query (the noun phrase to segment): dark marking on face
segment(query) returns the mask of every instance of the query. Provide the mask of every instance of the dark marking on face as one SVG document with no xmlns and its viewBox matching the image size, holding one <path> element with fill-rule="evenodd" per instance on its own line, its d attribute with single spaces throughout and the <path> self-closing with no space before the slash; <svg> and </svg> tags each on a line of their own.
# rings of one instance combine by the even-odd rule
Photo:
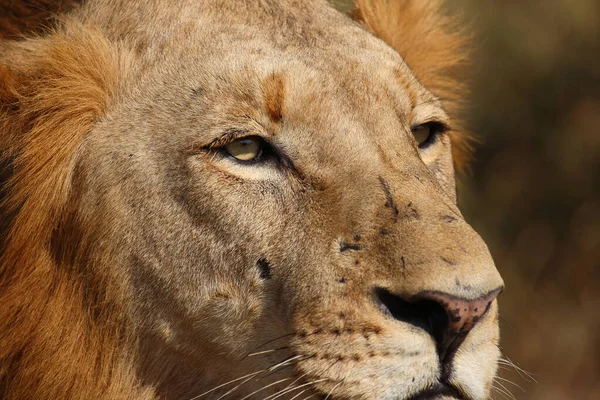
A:
<svg viewBox="0 0 600 400">
<path fill-rule="evenodd" d="M 379 232 L 381 236 L 386 236 L 390 234 L 391 233 L 390 230 L 383 228 L 381 228 Z"/>
<path fill-rule="evenodd" d="M 472 285 L 464 284 L 457 278 L 455 281 L 456 286 L 461 290 L 471 291 L 475 288 Z"/>
<path fill-rule="evenodd" d="M 415 207 L 414 207 L 412 202 L 409 202 L 407 205 L 407 211 L 404 217 L 404 218 L 408 219 L 412 219 L 419 220 L 421 217 L 419 213 Z"/>
<path fill-rule="evenodd" d="M 257 261 L 257 266 L 259 270 L 260 275 L 259 275 L 261 279 L 266 280 L 271 279 L 272 277 L 271 272 L 271 268 L 270 264 L 266 259 L 262 258 Z"/>
<path fill-rule="evenodd" d="M 457 219 L 455 217 L 447 215 L 445 215 L 441 217 L 441 220 L 446 222 L 448 223 L 452 223 L 457 221 Z"/>
<path fill-rule="evenodd" d="M 457 263 L 454 261 L 449 259 L 442 256 L 443 257 L 440 257 L 445 263 L 451 266 L 455 266 Z"/>
<path fill-rule="evenodd" d="M 272 73 L 265 81 L 263 87 L 265 107 L 270 119 L 275 123 L 279 123 L 282 121 L 284 113 L 285 89 L 285 81 L 283 77 L 280 73 Z"/>
<path fill-rule="evenodd" d="M 357 251 L 361 250 L 361 246 L 357 244 L 351 243 L 349 243 L 345 241 L 341 241 L 340 243 L 339 252 L 341 253 L 352 250 L 353 251 Z"/>
<path fill-rule="evenodd" d="M 391 190 L 389 184 L 386 180 L 381 177 L 379 177 L 379 179 L 381 186 L 386 198 L 386 202 L 385 206 L 391 209 L 396 220 L 398 218 L 399 212 L 397 206 L 394 201 L 392 195 Z"/>
<path fill-rule="evenodd" d="M 346 281 L 344 277 L 341 277 L 338 282 L 341 284 L 345 284 L 346 282 Z"/>
<path fill-rule="evenodd" d="M 192 96 L 197 97 L 201 96 L 205 93 L 204 88 L 200 87 L 196 88 L 191 89 Z"/>
<path fill-rule="evenodd" d="M 403 277 L 406 277 L 406 264 L 405 257 L 403 256 L 401 256 L 401 263 L 402 273 Z"/>
</svg>

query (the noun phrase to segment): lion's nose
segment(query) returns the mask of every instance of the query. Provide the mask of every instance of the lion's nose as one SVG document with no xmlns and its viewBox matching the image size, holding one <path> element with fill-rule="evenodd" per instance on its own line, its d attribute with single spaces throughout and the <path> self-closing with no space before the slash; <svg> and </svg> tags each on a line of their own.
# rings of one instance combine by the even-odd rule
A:
<svg viewBox="0 0 600 400">
<path fill-rule="evenodd" d="M 439 357 L 445 372 L 449 373 L 449 366 L 456 351 L 468 334 L 489 309 L 494 299 L 503 291 L 502 287 L 472 301 L 441 292 L 431 291 L 425 291 L 405 299 L 381 288 L 376 289 L 375 293 L 382 311 L 400 321 L 411 324 L 425 330 L 435 339 Z"/>
</svg>

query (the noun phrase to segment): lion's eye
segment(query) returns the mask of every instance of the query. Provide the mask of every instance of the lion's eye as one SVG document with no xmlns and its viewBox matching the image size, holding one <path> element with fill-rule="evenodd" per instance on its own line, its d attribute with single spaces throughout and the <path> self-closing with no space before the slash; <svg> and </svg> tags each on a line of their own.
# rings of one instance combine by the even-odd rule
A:
<svg viewBox="0 0 600 400">
<path fill-rule="evenodd" d="M 432 130 L 429 124 L 424 124 L 413 128 L 412 133 L 418 146 L 421 148 L 427 145 L 431 138 L 431 134 Z"/>
<path fill-rule="evenodd" d="M 258 137 L 247 137 L 235 140 L 224 146 L 225 151 L 234 158 L 241 161 L 258 161 L 263 154 L 263 151 L 266 144 L 263 140 Z"/>
<path fill-rule="evenodd" d="M 443 124 L 435 122 L 431 122 L 415 126 L 417 127 L 412 128 L 412 133 L 417 144 L 420 149 L 423 149 L 434 143 L 438 134 L 444 132 L 447 128 Z"/>
</svg>

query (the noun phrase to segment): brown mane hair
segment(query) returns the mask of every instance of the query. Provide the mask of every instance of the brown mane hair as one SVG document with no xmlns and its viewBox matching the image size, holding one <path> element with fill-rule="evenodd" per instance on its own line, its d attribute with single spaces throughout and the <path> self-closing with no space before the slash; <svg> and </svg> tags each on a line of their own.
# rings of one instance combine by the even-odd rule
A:
<svg viewBox="0 0 600 400">
<path fill-rule="evenodd" d="M 97 29 L 66 18 L 59 27 L 49 30 L 44 36 L 20 41 L 0 41 L 0 157 L 10 164 L 11 178 L 5 185 L 0 217 L 7 226 L 0 243 L 0 399 L 151 398 L 153 393 L 141 389 L 136 379 L 132 351 L 125 350 L 135 345 L 128 330 L 122 288 L 114 288 L 98 266 L 103 260 L 95 260 L 94 266 L 86 257 L 95 244 L 91 232 L 70 232 L 67 217 L 78 212 L 69 208 L 69 199 L 77 196 L 71 181 L 81 140 L 117 97 L 119 86 L 127 68 L 128 53 L 106 39 Z M 454 34 L 454 21 L 441 14 L 441 1 L 377 0 L 356 0 L 355 16 L 369 29 L 399 51 L 424 85 L 443 100 L 446 109 L 454 118 L 462 87 L 450 74 L 465 58 L 463 36 Z M 0 39 L 17 38 L 30 33 L 40 33 L 49 22 L 51 13 L 71 8 L 75 1 L 14 1 L 0 5 Z M 465 135 L 455 130 L 452 135 L 457 166 L 463 166 L 468 147 Z"/>
<path fill-rule="evenodd" d="M 22 38 L 26 35 L 34 33 L 41 33 L 51 25 L 53 16 L 68 11 L 77 5 L 82 0 L 29 0 L 25 1 L 16 1 L 0 2 L 0 39 L 17 39 Z"/>
<path fill-rule="evenodd" d="M 66 22 L 63 26 L 41 38 L 5 45 L 0 68 L 0 155 L 10 158 L 12 171 L 3 205 L 3 219 L 8 213 L 14 216 L 5 235 L 0 262 L 0 397 L 4 399 L 81 398 L 82 393 L 89 398 L 108 398 L 131 397 L 135 383 L 120 351 L 127 338 L 120 321 L 126 315 L 119 307 L 118 290 L 111 288 L 99 273 L 64 262 L 65 254 L 56 255 L 57 247 L 74 252 L 85 251 L 85 237 L 76 238 L 82 242 L 72 243 L 61 227 L 69 197 L 77 194 L 70 191 L 70 179 L 81 139 L 114 99 L 123 64 L 120 52 L 97 31 L 75 22 Z M 83 256 L 75 255 L 68 259 L 73 260 Z"/>
<path fill-rule="evenodd" d="M 441 100 L 445 110 L 451 118 L 452 128 L 450 135 L 452 143 L 454 163 L 458 171 L 465 171 L 471 157 L 472 147 L 472 138 L 465 130 L 461 118 L 462 102 L 466 94 L 465 81 L 458 76 L 460 70 L 469 59 L 469 52 L 470 37 L 461 25 L 459 19 L 446 14 L 443 9 L 444 0 L 429 0 L 425 1 L 413 0 L 355 0 L 353 14 L 354 18 L 362 22 L 367 29 L 398 51 L 422 84 Z"/>
</svg>

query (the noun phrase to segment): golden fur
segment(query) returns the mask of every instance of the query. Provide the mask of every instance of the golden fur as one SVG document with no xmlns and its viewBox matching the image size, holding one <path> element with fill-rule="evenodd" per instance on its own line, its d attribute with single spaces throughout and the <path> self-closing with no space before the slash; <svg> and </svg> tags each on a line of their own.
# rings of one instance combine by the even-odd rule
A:
<svg viewBox="0 0 600 400">
<path fill-rule="evenodd" d="M 4 207 L 15 215 L 3 246 L 1 283 L 3 304 L 0 343 L 3 370 L 1 388 L 8 384 L 6 398 L 77 398 L 79 393 L 87 393 L 91 399 L 103 395 L 114 398 L 132 395 L 130 389 L 99 387 L 98 376 L 108 376 L 114 373 L 112 363 L 122 364 L 123 360 L 113 360 L 112 350 L 119 340 L 119 327 L 89 325 L 86 320 L 93 304 L 85 304 L 84 286 L 62 265 L 48 250 L 53 240 L 61 240 L 56 235 L 56 223 L 63 215 L 77 148 L 83 136 L 105 111 L 114 97 L 122 60 L 116 49 L 94 30 L 73 23 L 35 42 L 15 44 L 27 51 L 27 65 L 10 65 L 19 71 L 16 76 L 3 67 L 2 95 L 1 146 L 4 157 L 10 157 L 14 170 Z M 116 294 L 99 278 L 94 284 L 98 301 L 114 303 L 110 319 L 118 319 L 120 315 Z M 18 379 L 20 383 L 17 387 L 9 382 Z M 28 311 L 18 313 L 19 307 Z M 14 365 L 19 365 L 19 369 L 10 369 Z"/>
<path fill-rule="evenodd" d="M 397 1 L 355 0 L 354 17 L 363 23 L 371 31 L 391 46 L 396 49 L 421 82 L 426 87 L 442 101 L 445 110 L 453 121 L 453 129 L 450 133 L 455 164 L 459 171 L 464 171 L 470 158 L 472 138 L 466 133 L 461 123 L 460 114 L 465 94 L 465 84 L 457 75 L 468 60 L 469 50 L 469 36 L 457 17 L 452 17 L 443 12 L 444 0 L 416 1 Z"/>
<path fill-rule="evenodd" d="M 440 380 L 439 361 L 431 337 L 382 314 L 370 295 L 376 287 L 407 298 L 431 290 L 470 300 L 479 298 L 503 285 L 484 244 L 460 216 L 455 204 L 453 163 L 464 165 L 468 148 L 466 136 L 454 127 L 462 85 L 451 74 L 466 57 L 464 37 L 441 12 L 441 2 L 357 0 L 354 19 L 401 55 L 323 1 L 269 0 L 217 2 L 91 0 L 65 15 L 56 26 L 26 40 L 11 40 L 50 21 L 48 15 L 14 11 L 12 20 L 0 20 L 5 41 L 0 41 L 0 151 L 10 177 L 2 189 L 0 277 L 0 397 L 4 399 L 128 399 L 191 398 L 205 393 L 230 398 L 262 398 L 277 392 L 284 398 L 317 394 L 335 399 L 406 399 Z M 475 328 L 458 350 L 449 382 L 468 399 L 485 399 L 489 392 L 498 354 L 497 303 Z M 279 161 L 247 167 L 223 157 L 214 149 L 241 132 L 267 138 L 285 153 Z M 436 119 L 453 127 L 430 149 L 420 152 L 410 140 L 410 126 Z"/>
</svg>

